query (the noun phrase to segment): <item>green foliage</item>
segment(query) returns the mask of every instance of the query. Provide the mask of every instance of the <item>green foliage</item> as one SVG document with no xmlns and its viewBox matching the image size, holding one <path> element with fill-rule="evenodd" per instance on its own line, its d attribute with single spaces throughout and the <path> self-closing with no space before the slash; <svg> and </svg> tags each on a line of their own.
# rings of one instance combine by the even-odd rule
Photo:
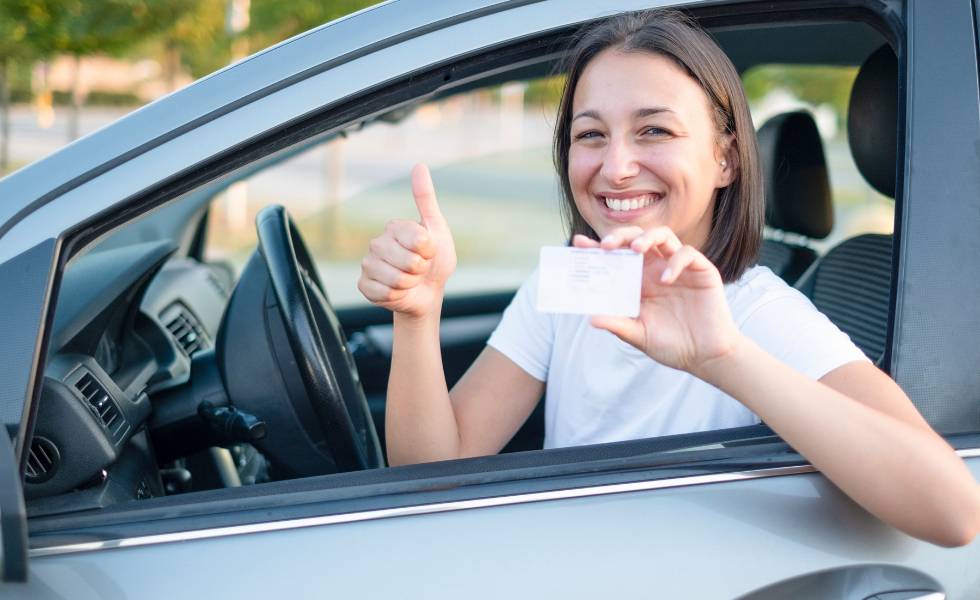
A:
<svg viewBox="0 0 980 600">
<path fill-rule="evenodd" d="M 228 0 L 198 0 L 180 15 L 164 33 L 162 37 L 165 48 L 178 52 L 181 64 L 188 69 L 194 78 L 199 78 L 221 68 L 231 61 L 231 37 L 226 30 L 225 22 Z"/>
<path fill-rule="evenodd" d="M 766 94 L 777 88 L 785 89 L 801 100 L 814 105 L 827 104 L 833 107 L 839 117 L 843 118 L 847 113 L 850 91 L 857 73 L 857 67 L 780 65 L 765 65 L 750 69 L 743 75 L 743 82 L 749 103 L 759 102 Z"/>
<path fill-rule="evenodd" d="M 238 37 L 227 32 L 226 23 L 229 0 L 0 0 L 0 60 L 7 58 L 13 64 L 15 97 L 18 101 L 29 91 L 21 74 L 30 72 L 30 63 L 62 54 L 83 56 L 94 54 L 155 56 L 170 73 L 181 64 L 196 79 L 226 66 L 233 58 L 232 48 L 237 44 L 238 51 L 253 52 L 330 21 L 375 4 L 377 0 L 252 0 L 250 8 L 250 27 Z"/>
<path fill-rule="evenodd" d="M 30 47 L 27 43 L 26 39 L 28 31 L 27 23 L 21 18 L 14 5 L 6 0 L 2 0 L 0 4 L 0 59 L 24 59 L 30 55 Z"/>
<path fill-rule="evenodd" d="M 181 12 L 193 4 L 193 0 L 4 0 L 7 13 L 26 28 L 25 40 L 39 56 L 61 54 L 86 55 L 95 53 L 120 54 L 146 37 L 158 33 L 174 21 Z"/>
<path fill-rule="evenodd" d="M 293 0 L 286 2 L 279 0 L 252 0 L 250 10 L 250 26 L 247 33 L 249 39 L 250 47 L 253 51 L 266 47 L 315 27 L 375 4 L 379 0 Z"/>
<path fill-rule="evenodd" d="M 557 76 L 533 80 L 529 82 L 525 94 L 525 105 L 530 106 L 557 107 L 561 97 L 565 82 L 565 75 Z"/>
</svg>

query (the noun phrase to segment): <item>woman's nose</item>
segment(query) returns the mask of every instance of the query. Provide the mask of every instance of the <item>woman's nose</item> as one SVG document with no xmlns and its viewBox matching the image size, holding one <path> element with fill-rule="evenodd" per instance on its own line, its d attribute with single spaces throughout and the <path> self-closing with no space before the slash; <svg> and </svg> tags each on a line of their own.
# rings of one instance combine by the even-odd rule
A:
<svg viewBox="0 0 980 600">
<path fill-rule="evenodd" d="M 606 148 L 600 173 L 609 183 L 614 184 L 627 180 L 637 175 L 639 168 L 637 157 L 629 142 L 624 140 L 612 140 Z"/>
</svg>

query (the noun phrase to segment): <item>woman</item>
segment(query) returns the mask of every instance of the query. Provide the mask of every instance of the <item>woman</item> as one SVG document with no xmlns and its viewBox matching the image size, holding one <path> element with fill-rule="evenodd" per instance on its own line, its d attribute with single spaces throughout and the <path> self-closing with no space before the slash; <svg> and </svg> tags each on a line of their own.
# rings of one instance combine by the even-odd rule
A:
<svg viewBox="0 0 980 600">
<path fill-rule="evenodd" d="M 413 192 L 422 222 L 394 221 L 371 244 L 358 287 L 369 300 L 394 312 L 394 340 L 386 419 L 388 453 L 392 465 L 497 453 L 524 422 L 546 388 L 546 448 L 746 425 L 762 420 L 852 498 L 881 519 L 915 536 L 946 546 L 968 544 L 980 529 L 980 488 L 960 460 L 922 418 L 904 393 L 801 295 L 764 268 L 752 266 L 761 240 L 763 201 L 754 132 L 737 72 L 722 51 L 698 27 L 678 13 L 655 12 L 614 18 L 585 33 L 572 53 L 555 136 L 555 158 L 575 247 L 628 248 L 644 255 L 640 316 L 636 318 L 543 314 L 535 312 L 536 274 L 522 286 L 481 355 L 450 393 L 441 366 L 438 330 L 444 284 L 457 264 L 452 237 L 438 206 L 428 171 L 420 165 L 413 172 Z"/>
</svg>

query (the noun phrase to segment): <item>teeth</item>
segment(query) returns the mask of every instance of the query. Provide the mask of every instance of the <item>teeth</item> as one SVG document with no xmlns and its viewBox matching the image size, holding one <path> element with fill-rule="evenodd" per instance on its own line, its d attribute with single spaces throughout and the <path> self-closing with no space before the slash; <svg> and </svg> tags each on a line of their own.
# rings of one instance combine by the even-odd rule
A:
<svg viewBox="0 0 980 600">
<path fill-rule="evenodd" d="M 614 211 L 620 211 L 635 210 L 649 206 L 653 201 L 655 197 L 650 195 L 645 195 L 626 199 L 614 199 L 602 197 L 607 207 Z"/>
</svg>

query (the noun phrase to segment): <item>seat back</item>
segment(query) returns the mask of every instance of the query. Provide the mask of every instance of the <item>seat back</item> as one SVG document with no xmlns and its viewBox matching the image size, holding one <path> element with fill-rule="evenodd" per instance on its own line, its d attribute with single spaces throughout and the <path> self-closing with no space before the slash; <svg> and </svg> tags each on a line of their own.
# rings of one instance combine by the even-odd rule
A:
<svg viewBox="0 0 980 600">
<path fill-rule="evenodd" d="M 814 269 L 803 278 L 797 287 L 810 298 L 814 305 L 847 334 L 856 345 L 873 361 L 877 363 L 883 358 L 886 344 L 891 284 L 892 246 L 892 236 L 883 234 L 865 234 L 847 240 L 836 246 L 823 257 Z"/>
<path fill-rule="evenodd" d="M 806 239 L 822 239 L 829 234 L 833 226 L 832 198 L 823 145 L 814 118 L 806 111 L 797 111 L 778 115 L 768 120 L 759 130 L 757 135 L 766 193 L 766 222 L 770 229 L 779 232 L 778 235 L 795 234 L 800 240 L 791 242 L 786 239 L 764 239 L 757 263 L 768 267 L 792 285 L 816 259 L 816 252 L 807 246 Z"/>
<path fill-rule="evenodd" d="M 876 363 L 881 364 L 886 351 L 891 290 L 893 235 L 866 234 L 849 239 L 834 247 L 808 270 L 795 286 L 802 291 Z M 858 169 L 868 182 L 884 195 L 894 197 L 896 160 L 897 60 L 893 51 L 887 46 L 882 46 L 867 59 L 860 69 L 851 94 L 848 124 L 849 143 Z"/>
</svg>

